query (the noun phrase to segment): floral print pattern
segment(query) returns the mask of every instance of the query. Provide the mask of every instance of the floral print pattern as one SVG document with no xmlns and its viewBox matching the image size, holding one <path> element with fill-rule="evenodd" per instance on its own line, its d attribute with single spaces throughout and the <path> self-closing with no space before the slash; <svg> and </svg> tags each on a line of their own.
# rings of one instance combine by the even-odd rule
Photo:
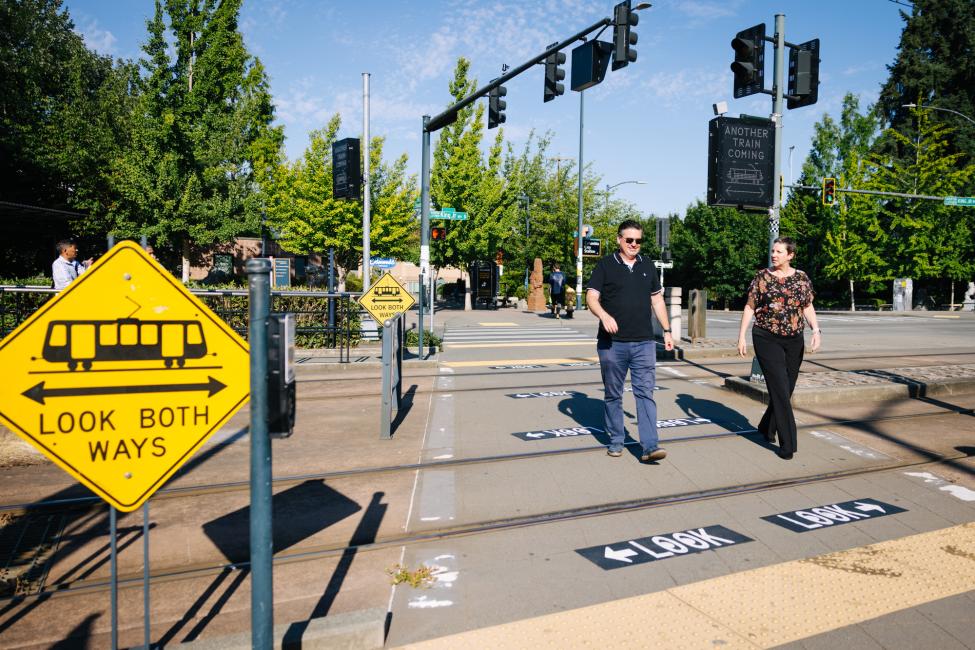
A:
<svg viewBox="0 0 975 650">
<path fill-rule="evenodd" d="M 780 336 L 800 336 L 805 326 L 805 320 L 802 310 L 813 302 L 814 294 L 812 284 L 808 276 L 797 268 L 791 276 L 779 278 L 772 274 L 771 269 L 763 269 L 757 273 L 748 289 L 748 302 L 754 309 L 755 326 Z"/>
</svg>

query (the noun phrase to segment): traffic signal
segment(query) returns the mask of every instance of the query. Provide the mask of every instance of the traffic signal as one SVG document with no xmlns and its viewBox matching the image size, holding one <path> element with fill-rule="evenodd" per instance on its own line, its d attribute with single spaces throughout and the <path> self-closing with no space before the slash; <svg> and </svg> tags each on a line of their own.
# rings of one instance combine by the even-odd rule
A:
<svg viewBox="0 0 975 650">
<path fill-rule="evenodd" d="M 818 101 L 819 69 L 819 39 L 815 39 L 794 47 L 790 47 L 789 56 L 787 99 L 787 107 L 791 109 L 814 104 Z"/>
<path fill-rule="evenodd" d="M 333 198 L 344 198 L 359 199 L 361 192 L 361 173 L 360 142 L 358 138 L 347 138 L 333 143 L 332 148 L 333 176 Z"/>
<path fill-rule="evenodd" d="M 735 61 L 730 65 L 734 75 L 734 98 L 740 98 L 761 92 L 764 86 L 764 72 L 765 24 L 763 23 L 739 32 L 730 44 L 735 51 Z"/>
<path fill-rule="evenodd" d="M 506 116 L 504 112 L 506 108 L 506 101 L 500 98 L 506 96 L 507 92 L 505 86 L 497 86 L 489 92 L 489 101 L 488 128 L 492 129 L 506 121 Z"/>
<path fill-rule="evenodd" d="M 565 77 L 565 71 L 560 66 L 566 62 L 566 55 L 562 52 L 557 52 L 548 56 L 545 61 L 544 103 L 550 101 L 558 96 L 563 94 L 565 89 L 564 84 L 560 83 Z"/>
<path fill-rule="evenodd" d="M 614 48 L 612 68 L 614 71 L 627 65 L 637 60 L 637 51 L 631 47 L 638 43 L 638 35 L 631 29 L 639 23 L 639 15 L 632 10 L 630 0 L 626 0 L 614 6 L 614 15 L 613 24 L 614 28 L 613 41 Z"/>
<path fill-rule="evenodd" d="M 823 184 L 822 201 L 823 205 L 830 206 L 834 205 L 836 201 L 836 178 L 823 178 Z"/>
<path fill-rule="evenodd" d="M 446 227 L 431 227 L 431 240 L 444 240 L 446 235 Z"/>
</svg>

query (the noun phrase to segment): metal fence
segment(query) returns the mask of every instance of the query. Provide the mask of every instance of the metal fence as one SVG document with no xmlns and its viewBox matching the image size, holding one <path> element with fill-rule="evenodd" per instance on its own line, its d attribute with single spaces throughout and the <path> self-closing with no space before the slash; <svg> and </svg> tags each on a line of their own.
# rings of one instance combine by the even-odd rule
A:
<svg viewBox="0 0 975 650">
<path fill-rule="evenodd" d="M 362 293 L 350 292 L 286 291 L 271 291 L 271 311 L 295 313 L 297 325 L 296 330 L 298 348 L 336 349 L 340 362 L 349 363 L 351 348 L 356 346 L 361 338 L 361 308 L 356 300 Z M 57 293 L 52 287 L 0 285 L 0 337 L 5 337 Z M 211 309 L 242 337 L 247 338 L 248 308 L 248 290 L 204 290 L 194 289 L 190 292 Z"/>
</svg>

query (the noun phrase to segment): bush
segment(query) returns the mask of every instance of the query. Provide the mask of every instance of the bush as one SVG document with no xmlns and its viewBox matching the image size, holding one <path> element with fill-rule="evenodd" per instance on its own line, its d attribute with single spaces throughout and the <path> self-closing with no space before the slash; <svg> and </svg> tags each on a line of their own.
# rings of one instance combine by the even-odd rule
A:
<svg viewBox="0 0 975 650">
<path fill-rule="evenodd" d="M 430 331 L 425 329 L 424 332 L 424 346 L 427 348 L 434 346 L 438 351 L 442 351 L 442 340 L 437 335 Z M 406 337 L 405 345 L 415 347 L 419 345 L 419 333 L 417 329 L 411 329 L 406 332 Z"/>
</svg>

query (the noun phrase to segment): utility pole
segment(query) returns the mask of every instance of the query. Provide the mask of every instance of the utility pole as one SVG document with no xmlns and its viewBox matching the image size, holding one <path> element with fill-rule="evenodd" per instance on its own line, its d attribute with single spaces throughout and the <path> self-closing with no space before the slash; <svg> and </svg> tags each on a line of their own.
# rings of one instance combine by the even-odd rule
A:
<svg viewBox="0 0 975 650">
<path fill-rule="evenodd" d="M 776 14 L 775 19 L 773 85 L 773 109 L 771 118 L 775 126 L 774 151 L 774 182 L 778 184 L 781 174 L 783 111 L 784 65 L 785 40 L 784 36 L 785 26 L 785 14 Z M 779 236 L 780 210 L 780 202 L 778 189 L 773 186 L 773 199 L 772 206 L 769 210 L 769 229 L 768 266 L 771 266 L 771 254 L 773 243 Z"/>
<path fill-rule="evenodd" d="M 370 73 L 362 73 L 363 89 L 363 138 L 364 142 L 363 167 L 364 174 L 363 205 L 363 292 L 368 291 L 371 284 L 371 248 L 370 244 L 371 232 L 371 188 L 370 165 L 370 112 L 369 105 L 370 93 L 369 89 Z"/>
<path fill-rule="evenodd" d="M 577 231 L 576 270 L 576 310 L 582 310 L 583 260 L 583 187 L 583 169 L 584 115 L 584 91 L 579 91 L 580 102 L 579 113 L 579 143 L 578 166 L 578 208 Z"/>
</svg>

